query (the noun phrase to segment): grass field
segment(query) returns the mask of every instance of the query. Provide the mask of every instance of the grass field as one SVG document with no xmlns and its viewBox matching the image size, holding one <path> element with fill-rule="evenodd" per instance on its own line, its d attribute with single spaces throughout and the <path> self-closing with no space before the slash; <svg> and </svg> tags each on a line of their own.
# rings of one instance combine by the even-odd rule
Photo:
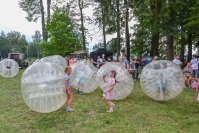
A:
<svg viewBox="0 0 199 133">
<path fill-rule="evenodd" d="M 100 89 L 98 89 L 92 93 L 84 95 L 79 95 L 74 93 L 73 107 L 76 111 L 70 113 L 66 112 L 64 106 L 55 112 L 46 114 L 40 114 L 29 109 L 24 102 L 21 93 L 21 76 L 23 72 L 21 69 L 17 76 L 13 78 L 0 78 L 0 133 L 8 132 L 37 133 L 35 132 L 60 133 L 132 133 L 136 132 L 163 133 L 195 133 L 199 132 L 199 102 L 195 100 L 195 91 L 190 89 L 186 89 L 177 97 L 163 104 L 161 104 L 149 98 L 142 92 L 138 81 L 135 82 L 134 89 L 130 96 L 123 100 L 119 101 L 113 101 L 116 105 L 115 109 L 113 113 L 106 113 L 107 107 L 101 97 L 102 93 Z"/>
</svg>

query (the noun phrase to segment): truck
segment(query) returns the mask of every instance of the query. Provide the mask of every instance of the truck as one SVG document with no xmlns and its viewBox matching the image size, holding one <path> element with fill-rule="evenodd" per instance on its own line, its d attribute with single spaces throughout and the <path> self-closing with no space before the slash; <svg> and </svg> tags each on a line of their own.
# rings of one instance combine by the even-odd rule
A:
<svg viewBox="0 0 199 133">
<path fill-rule="evenodd" d="M 27 68 L 28 66 L 28 61 L 25 60 L 25 55 L 22 53 L 8 53 L 8 59 L 12 59 L 16 61 L 18 64 L 20 68 Z"/>
</svg>

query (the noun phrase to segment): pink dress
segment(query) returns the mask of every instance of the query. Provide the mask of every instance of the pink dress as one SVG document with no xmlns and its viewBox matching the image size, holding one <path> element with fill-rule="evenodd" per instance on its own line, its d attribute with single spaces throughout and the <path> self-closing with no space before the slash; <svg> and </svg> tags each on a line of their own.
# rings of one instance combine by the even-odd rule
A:
<svg viewBox="0 0 199 133">
<path fill-rule="evenodd" d="M 106 91 L 113 87 L 114 84 L 115 86 L 115 79 L 114 78 L 110 78 L 107 83 L 107 85 L 105 91 Z M 112 90 L 107 92 L 106 92 L 104 97 L 109 100 L 112 99 Z"/>
<path fill-rule="evenodd" d="M 199 87 L 199 83 L 195 83 L 193 86 L 193 88 L 198 88 Z"/>
</svg>

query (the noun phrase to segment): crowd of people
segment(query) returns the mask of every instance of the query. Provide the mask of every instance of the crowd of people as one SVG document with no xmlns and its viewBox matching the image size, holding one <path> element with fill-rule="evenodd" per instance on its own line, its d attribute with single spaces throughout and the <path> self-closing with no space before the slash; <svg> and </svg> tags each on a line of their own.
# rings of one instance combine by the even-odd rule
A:
<svg viewBox="0 0 199 133">
<path fill-rule="evenodd" d="M 184 63 L 180 61 L 180 56 L 178 55 L 176 55 L 174 60 L 172 61 L 181 67 L 183 67 L 184 64 L 185 66 L 186 67 L 182 68 L 185 79 L 185 85 L 190 88 L 193 88 L 196 83 L 197 85 L 198 79 L 198 67 L 199 61 L 196 55 L 192 55 L 192 58 L 190 62 L 187 62 L 183 64 Z"/>
</svg>

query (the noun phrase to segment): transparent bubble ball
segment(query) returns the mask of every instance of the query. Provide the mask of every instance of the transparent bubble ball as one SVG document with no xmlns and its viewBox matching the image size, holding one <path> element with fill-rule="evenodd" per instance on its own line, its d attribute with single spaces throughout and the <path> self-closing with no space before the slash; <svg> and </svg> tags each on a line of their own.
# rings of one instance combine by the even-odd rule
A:
<svg viewBox="0 0 199 133">
<path fill-rule="evenodd" d="M 15 60 L 11 59 L 3 59 L 0 63 L 0 75 L 3 77 L 9 77 L 7 78 L 11 77 L 14 77 L 19 71 L 19 66 L 17 62 Z"/>
<path fill-rule="evenodd" d="M 112 91 L 112 100 L 120 100 L 126 98 L 132 91 L 134 86 L 134 82 L 132 77 L 125 67 L 120 63 L 118 62 L 109 62 L 105 64 L 98 70 L 97 75 L 97 80 L 98 84 L 103 91 L 107 88 L 106 87 L 107 83 L 104 83 L 103 79 L 103 75 L 107 76 L 106 77 L 106 80 L 109 80 L 110 76 L 110 74 L 111 70 L 115 70 L 117 74 L 116 75 L 116 81 L 118 81 L 118 83 L 116 83 L 113 90 Z"/>
<path fill-rule="evenodd" d="M 72 64 L 72 72 L 70 76 L 71 78 L 71 86 L 76 89 L 80 89 L 78 90 L 81 91 L 85 93 L 90 93 L 94 91 L 98 86 L 98 85 L 95 80 L 96 80 L 97 68 L 91 63 L 87 61 L 80 61 L 76 62 L 73 66 Z"/>
<path fill-rule="evenodd" d="M 54 56 L 49 56 L 45 57 L 40 60 L 37 61 L 44 61 L 52 63 L 54 63 L 61 66 L 63 70 L 67 67 L 67 62 L 66 61 L 62 56 L 58 55 L 52 55 Z"/>
<path fill-rule="evenodd" d="M 37 112 L 43 113 L 47 113 L 55 111 L 62 107 L 65 104 L 66 100 L 66 93 L 65 88 L 66 90 L 64 78 L 64 73 L 61 67 L 60 66 L 53 63 L 45 62 L 39 62 L 32 65 L 25 70 L 22 76 L 21 81 L 23 99 L 29 108 Z"/>
<path fill-rule="evenodd" d="M 174 98 L 180 94 L 184 87 L 184 78 L 183 73 L 180 67 L 171 61 L 163 60 L 157 60 L 159 61 L 154 61 L 146 65 L 143 70 L 141 74 L 141 80 L 140 78 L 141 87 L 144 93 L 151 98 L 158 101 L 166 101 L 171 99 Z"/>
</svg>

